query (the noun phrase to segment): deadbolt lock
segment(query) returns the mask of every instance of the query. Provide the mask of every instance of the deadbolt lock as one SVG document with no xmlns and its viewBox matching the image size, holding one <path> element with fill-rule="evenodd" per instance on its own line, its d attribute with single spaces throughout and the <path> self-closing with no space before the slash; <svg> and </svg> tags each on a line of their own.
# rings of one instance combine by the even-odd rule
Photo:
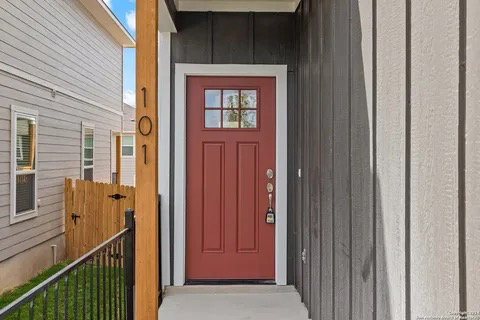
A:
<svg viewBox="0 0 480 320">
<path fill-rule="evenodd" d="M 267 178 L 269 179 L 273 179 L 274 175 L 274 171 L 272 169 L 268 169 L 266 173 Z"/>
</svg>

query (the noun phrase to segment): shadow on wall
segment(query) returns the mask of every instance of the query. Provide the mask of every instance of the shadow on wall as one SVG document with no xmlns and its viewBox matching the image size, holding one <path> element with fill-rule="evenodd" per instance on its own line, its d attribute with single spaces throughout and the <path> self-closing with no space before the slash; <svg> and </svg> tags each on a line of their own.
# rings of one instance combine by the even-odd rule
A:
<svg viewBox="0 0 480 320">
<path fill-rule="evenodd" d="M 377 118 L 375 100 L 375 76 L 373 72 L 373 36 L 366 32 L 372 32 L 373 12 L 365 9 L 365 1 L 353 0 L 351 4 L 350 57 L 350 73 L 351 77 L 350 92 L 350 161 L 351 183 L 351 243 L 352 275 L 351 288 L 352 302 L 351 311 L 354 319 L 372 319 L 372 309 L 376 319 L 387 320 L 403 318 L 401 314 L 393 315 L 391 308 L 391 290 L 400 290 L 400 288 L 390 288 L 390 278 L 401 275 L 389 275 L 389 267 L 387 263 L 387 242 L 384 224 L 387 218 L 382 203 L 382 185 L 377 170 Z M 369 9 L 373 7 L 370 2 Z M 362 10 L 359 9 L 362 2 Z"/>
<path fill-rule="evenodd" d="M 376 170 L 377 164 L 376 154 L 377 136 L 376 124 L 377 119 L 374 101 L 375 90 L 372 63 L 373 59 L 372 50 L 372 37 L 364 34 L 371 31 L 369 24 L 373 22 L 373 12 L 368 12 L 365 16 L 361 16 L 359 0 L 352 0 L 351 5 L 351 59 L 350 126 L 351 144 L 350 148 L 351 192 L 351 228 L 352 246 L 351 250 L 352 268 L 352 313 L 355 319 L 372 319 L 371 310 L 373 310 L 376 319 L 389 320 L 402 317 L 400 314 L 396 316 L 392 315 L 391 304 L 391 290 L 400 290 L 400 288 L 391 288 L 389 282 L 390 278 L 387 261 L 387 249 L 385 236 L 385 214 L 382 202 L 382 184 Z"/>
<path fill-rule="evenodd" d="M 403 314 L 393 314 L 392 310 L 404 309 L 392 305 L 392 301 L 402 302 L 402 288 L 391 288 L 391 282 L 400 283 L 405 274 L 389 274 L 391 252 L 387 252 L 387 245 L 385 221 L 397 220 L 400 226 L 402 217 L 393 217 L 395 212 L 384 212 L 382 201 L 382 185 L 376 171 L 376 114 L 373 97 L 375 79 L 373 73 L 372 37 L 362 35 L 362 29 L 371 32 L 373 20 L 372 2 L 366 6 L 363 0 L 361 13 L 358 0 L 303 0 L 297 12 L 297 89 L 298 120 L 297 133 L 298 167 L 305 170 L 304 178 L 295 190 L 303 195 L 297 197 L 296 212 L 304 215 L 296 220 L 297 250 L 311 246 L 310 264 L 302 264 L 297 253 L 295 268 L 295 280 L 296 286 L 309 310 L 313 320 L 324 319 L 387 320 L 404 318 Z M 401 247 L 401 234 L 388 235 L 389 251 L 391 242 Z"/>
</svg>

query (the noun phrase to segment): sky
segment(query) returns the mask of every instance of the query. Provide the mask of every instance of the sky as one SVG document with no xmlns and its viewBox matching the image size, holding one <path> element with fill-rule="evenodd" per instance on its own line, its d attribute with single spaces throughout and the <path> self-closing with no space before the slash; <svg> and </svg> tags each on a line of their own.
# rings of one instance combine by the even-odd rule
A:
<svg viewBox="0 0 480 320">
<path fill-rule="evenodd" d="M 135 107 L 135 49 L 129 48 L 124 49 L 124 66 L 123 71 L 124 79 L 123 90 L 124 102 Z M 135 39 L 135 0 L 103 0 L 129 32 Z"/>
</svg>

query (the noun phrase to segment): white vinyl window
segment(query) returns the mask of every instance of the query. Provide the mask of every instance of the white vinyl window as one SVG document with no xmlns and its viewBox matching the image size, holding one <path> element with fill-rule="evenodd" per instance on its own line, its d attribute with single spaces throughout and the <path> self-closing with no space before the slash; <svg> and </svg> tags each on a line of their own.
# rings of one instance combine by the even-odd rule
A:
<svg viewBox="0 0 480 320">
<path fill-rule="evenodd" d="M 86 180 L 93 181 L 94 177 L 94 125 L 85 123 L 82 123 L 82 158 L 81 179 Z"/>
<path fill-rule="evenodd" d="M 122 156 L 125 157 L 133 157 L 134 155 L 134 136 L 132 135 L 126 135 L 122 136 Z"/>
<path fill-rule="evenodd" d="M 11 216 L 10 223 L 16 223 L 37 216 L 37 182 L 38 178 L 37 169 L 38 154 L 37 150 L 38 140 L 38 111 L 12 105 L 11 110 Z"/>
</svg>

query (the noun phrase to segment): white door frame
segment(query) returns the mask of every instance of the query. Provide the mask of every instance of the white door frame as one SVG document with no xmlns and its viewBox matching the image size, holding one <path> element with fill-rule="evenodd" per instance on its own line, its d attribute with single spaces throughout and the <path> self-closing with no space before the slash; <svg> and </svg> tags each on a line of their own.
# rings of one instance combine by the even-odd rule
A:
<svg viewBox="0 0 480 320">
<path fill-rule="evenodd" d="M 181 286 L 185 285 L 185 250 L 186 242 L 185 238 L 186 216 L 186 108 L 186 76 L 258 76 L 275 77 L 276 81 L 276 195 L 275 199 L 276 213 L 275 236 L 275 280 L 277 285 L 286 285 L 287 273 L 287 77 L 288 71 L 286 65 L 226 65 L 182 64 L 176 63 L 175 68 L 175 133 L 174 198 L 174 286 Z"/>
</svg>

